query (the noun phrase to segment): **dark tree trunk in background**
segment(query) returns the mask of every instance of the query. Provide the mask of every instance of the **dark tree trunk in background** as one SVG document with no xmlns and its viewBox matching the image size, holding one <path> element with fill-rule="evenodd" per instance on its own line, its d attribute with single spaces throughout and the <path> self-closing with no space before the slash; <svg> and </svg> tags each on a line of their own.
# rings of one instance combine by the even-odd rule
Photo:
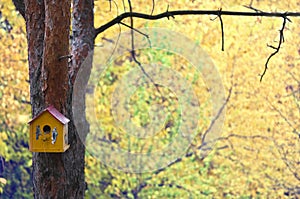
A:
<svg viewBox="0 0 300 199">
<path fill-rule="evenodd" d="M 89 51 L 93 49 L 94 37 L 93 0 L 73 0 L 73 15 L 71 18 L 71 0 L 13 0 L 16 7 L 25 18 L 27 34 L 31 105 L 33 117 L 40 113 L 46 106 L 53 105 L 58 110 L 71 120 L 69 124 L 69 140 L 70 148 L 64 153 L 33 153 L 33 188 L 35 198 L 83 198 L 86 185 L 84 179 L 84 162 L 85 148 L 78 136 L 72 118 L 72 90 L 76 75 L 81 65 Z M 72 17 L 72 38 L 71 48 L 69 43 L 70 33 L 70 25 Z M 68 55 L 71 55 L 71 62 L 68 62 Z"/>
</svg>

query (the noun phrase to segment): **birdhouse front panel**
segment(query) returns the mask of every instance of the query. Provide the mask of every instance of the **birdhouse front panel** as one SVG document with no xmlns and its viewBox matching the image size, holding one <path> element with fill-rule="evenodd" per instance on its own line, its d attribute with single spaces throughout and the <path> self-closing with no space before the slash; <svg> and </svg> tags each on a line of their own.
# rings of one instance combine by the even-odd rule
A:
<svg viewBox="0 0 300 199">
<path fill-rule="evenodd" d="M 49 107 L 36 117 L 29 122 L 30 126 L 30 151 L 35 152 L 62 152 L 66 151 L 69 147 L 68 142 L 68 122 L 70 121 L 61 114 L 53 107 Z"/>
</svg>

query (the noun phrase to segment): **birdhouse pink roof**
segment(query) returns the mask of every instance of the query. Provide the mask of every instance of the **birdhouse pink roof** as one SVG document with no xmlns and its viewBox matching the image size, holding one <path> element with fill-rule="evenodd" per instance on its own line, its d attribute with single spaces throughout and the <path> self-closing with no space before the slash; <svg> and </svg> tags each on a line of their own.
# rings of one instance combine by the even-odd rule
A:
<svg viewBox="0 0 300 199">
<path fill-rule="evenodd" d="M 67 124 L 70 120 L 67 118 L 56 109 L 55 110 L 54 106 L 50 106 L 45 109 L 39 114 L 31 120 L 29 121 L 29 125 L 32 122 L 45 112 L 47 111 L 48 112 L 55 118 L 60 122 L 63 124 Z"/>
</svg>

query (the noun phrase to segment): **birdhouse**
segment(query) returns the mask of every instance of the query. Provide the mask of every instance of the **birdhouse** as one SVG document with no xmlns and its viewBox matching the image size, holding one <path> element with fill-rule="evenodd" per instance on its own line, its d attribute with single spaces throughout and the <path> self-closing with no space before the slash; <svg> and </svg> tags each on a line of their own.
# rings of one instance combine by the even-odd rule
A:
<svg viewBox="0 0 300 199">
<path fill-rule="evenodd" d="M 70 120 L 63 115 L 56 109 L 52 105 L 44 110 L 38 115 L 29 122 L 30 128 L 30 143 L 29 150 L 33 152 L 65 152 L 69 148 L 68 141 L 68 123 Z"/>
</svg>

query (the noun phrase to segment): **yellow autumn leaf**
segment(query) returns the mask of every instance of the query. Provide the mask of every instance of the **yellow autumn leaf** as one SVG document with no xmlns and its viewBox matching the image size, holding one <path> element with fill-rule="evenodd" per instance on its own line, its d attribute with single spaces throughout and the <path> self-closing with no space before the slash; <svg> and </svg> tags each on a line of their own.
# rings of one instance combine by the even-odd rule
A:
<svg viewBox="0 0 300 199">
<path fill-rule="evenodd" d="M 7 182 L 8 181 L 4 178 L 1 178 L 0 176 L 0 183 L 1 183 L 5 185 Z"/>
</svg>

